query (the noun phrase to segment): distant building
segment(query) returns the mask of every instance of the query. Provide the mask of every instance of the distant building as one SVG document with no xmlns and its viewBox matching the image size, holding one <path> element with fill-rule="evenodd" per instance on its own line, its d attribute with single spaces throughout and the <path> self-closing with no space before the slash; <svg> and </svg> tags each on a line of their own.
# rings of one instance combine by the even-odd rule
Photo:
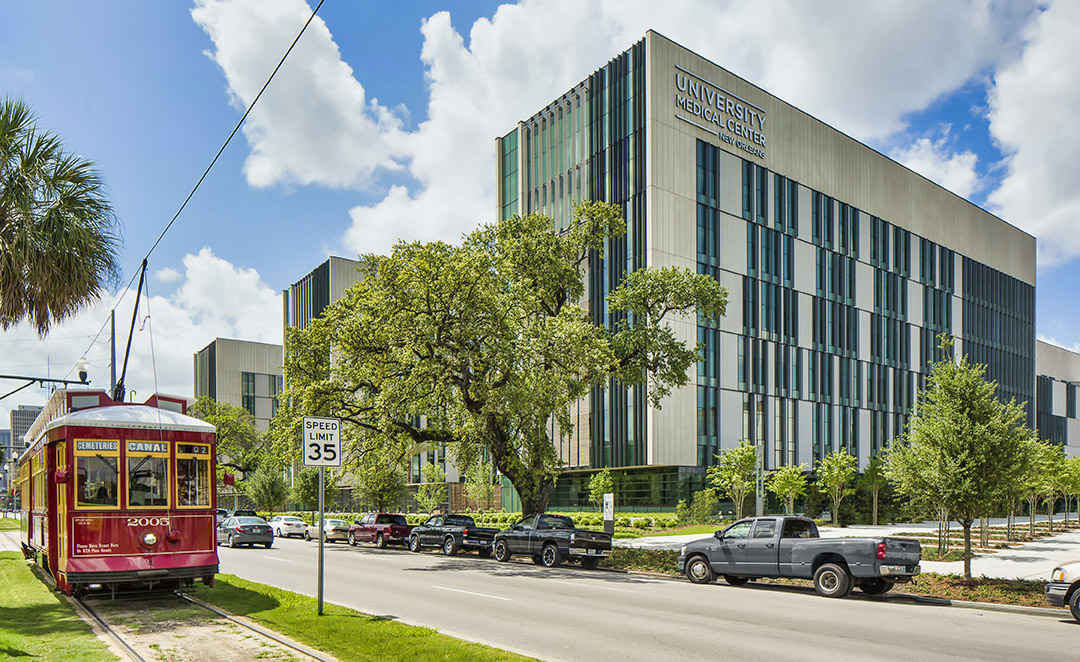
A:
<svg viewBox="0 0 1080 662">
<path fill-rule="evenodd" d="M 303 329 L 314 319 L 321 315 L 325 308 L 335 301 L 343 297 L 346 290 L 361 280 L 360 261 L 337 257 L 331 257 L 298 281 L 283 291 L 283 328 L 291 326 Z"/>
<path fill-rule="evenodd" d="M 1080 418 L 1077 411 L 1077 392 L 1080 387 L 1080 354 L 1042 341 L 1036 341 L 1036 415 L 1035 426 L 1041 439 L 1062 445 L 1069 457 L 1080 456 Z"/>
<path fill-rule="evenodd" d="M 282 372 L 283 354 L 281 345 L 232 339 L 217 338 L 194 355 L 194 392 L 196 397 L 206 396 L 216 401 L 244 408 L 254 416 L 257 430 L 261 433 L 268 431 L 270 420 L 278 409 L 278 396 L 282 389 Z"/>
<path fill-rule="evenodd" d="M 3 497 L 7 492 L 9 483 L 10 483 L 6 466 L 10 457 L 12 456 L 11 439 L 11 431 L 8 429 L 0 429 L 0 505 L 3 504 Z"/>
<path fill-rule="evenodd" d="M 9 421 L 9 439 L 3 461 L 0 465 L 3 469 L 3 473 L 8 477 L 14 475 L 17 471 L 19 455 L 26 449 L 27 441 L 24 437 L 43 407 L 32 405 L 19 405 L 16 409 L 10 410 Z"/>
</svg>

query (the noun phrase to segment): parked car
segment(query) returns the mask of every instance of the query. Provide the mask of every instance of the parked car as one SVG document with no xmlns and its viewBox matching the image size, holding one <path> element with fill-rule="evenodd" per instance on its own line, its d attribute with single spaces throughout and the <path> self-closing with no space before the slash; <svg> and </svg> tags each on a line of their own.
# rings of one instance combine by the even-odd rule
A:
<svg viewBox="0 0 1080 662">
<path fill-rule="evenodd" d="M 1058 607 L 1067 606 L 1074 619 L 1080 622 L 1080 561 L 1072 561 L 1057 567 L 1052 571 L 1050 580 L 1045 589 L 1045 597 L 1050 604 Z"/>
<path fill-rule="evenodd" d="M 255 510 L 251 509 L 235 509 L 229 512 L 229 516 L 234 517 L 256 517 L 258 516 Z"/>
<path fill-rule="evenodd" d="M 591 569 L 597 566 L 601 558 L 611 554 L 612 536 L 606 533 L 576 529 L 571 517 L 542 513 L 525 517 L 508 529 L 500 531 L 494 537 L 494 554 L 497 561 L 506 562 L 515 554 L 531 556 L 536 564 L 555 568 L 565 560 L 579 560 L 583 567 Z"/>
<path fill-rule="evenodd" d="M 828 597 L 844 597 L 856 586 L 865 593 L 875 596 L 887 592 L 897 583 L 907 582 L 920 573 L 921 547 L 917 540 L 877 537 L 821 539 L 813 521 L 802 517 L 776 515 L 743 519 L 707 538 L 691 542 L 683 547 L 678 560 L 678 568 L 692 583 L 711 583 L 719 574 L 731 585 L 741 585 L 755 577 L 786 577 L 812 579 L 819 594 Z"/>
<path fill-rule="evenodd" d="M 228 516 L 228 511 L 223 508 L 216 508 L 216 524 L 220 525 Z"/>
<path fill-rule="evenodd" d="M 408 539 L 409 551 L 420 552 L 423 546 L 439 546 L 445 555 L 453 557 L 459 550 L 476 551 L 483 557 L 490 556 L 495 535 L 499 529 L 477 527 L 473 518 L 467 515 L 448 514 L 431 516 L 422 524 L 413 528 Z"/>
<path fill-rule="evenodd" d="M 303 537 L 307 526 L 304 520 L 298 517 L 294 516 L 279 515 L 272 518 L 268 523 L 271 527 L 274 533 L 275 537 Z"/>
<path fill-rule="evenodd" d="M 404 515 L 387 513 L 369 513 L 349 527 L 348 540 L 351 545 L 355 545 L 359 542 L 374 542 L 378 548 L 383 548 L 388 544 L 406 544 L 414 527 L 408 524 Z"/>
<path fill-rule="evenodd" d="M 338 519 L 324 519 L 323 538 L 324 542 L 347 541 L 349 537 L 349 525 L 347 521 Z M 319 527 L 317 522 L 305 528 L 303 536 L 305 540 L 310 541 L 319 537 Z"/>
<path fill-rule="evenodd" d="M 261 544 L 268 549 L 272 547 L 274 538 L 273 531 L 264 519 L 257 517 L 248 517 L 227 517 L 217 528 L 216 539 L 217 545 L 226 544 L 230 547 L 236 547 L 242 545 L 254 546 L 256 544 Z"/>
</svg>

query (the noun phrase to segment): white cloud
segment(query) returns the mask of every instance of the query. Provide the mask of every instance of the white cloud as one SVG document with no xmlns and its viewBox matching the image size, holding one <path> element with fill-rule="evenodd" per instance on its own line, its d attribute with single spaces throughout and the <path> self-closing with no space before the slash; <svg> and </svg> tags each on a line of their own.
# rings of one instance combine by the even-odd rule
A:
<svg viewBox="0 0 1080 662">
<path fill-rule="evenodd" d="M 1064 342 L 1059 341 L 1055 338 L 1042 335 L 1043 334 L 1037 334 L 1037 340 L 1054 346 L 1063 349 L 1080 354 L 1080 342 L 1075 343 L 1071 346 Z"/>
<path fill-rule="evenodd" d="M 354 78 L 352 68 L 341 60 L 339 51 L 322 19 L 316 16 L 244 124 L 243 132 L 252 150 L 243 167 L 249 183 L 257 187 L 319 184 L 335 187 L 363 187 L 377 169 L 398 170 L 401 147 L 401 120 L 394 111 L 366 98 L 363 86 Z M 238 110 L 247 109 L 312 11 L 304 0 L 197 0 L 191 16 L 214 42 L 215 50 L 206 54 L 221 67 L 227 81 L 231 101 Z"/>
<path fill-rule="evenodd" d="M 137 392 L 135 399 L 140 402 L 154 392 L 193 396 L 192 355 L 218 337 L 225 337 L 281 344 L 281 295 L 264 283 L 253 269 L 241 269 L 214 255 L 208 247 L 184 259 L 185 272 L 179 289 L 170 297 L 154 295 L 141 301 L 127 370 L 126 385 Z M 75 364 L 83 355 L 91 362 L 90 379 L 93 386 L 109 389 L 109 310 L 116 307 L 117 376 L 121 373 L 134 296 L 131 292 L 117 305 L 118 295 L 109 295 L 64 324 L 54 327 L 43 341 L 27 323 L 6 331 L 0 341 L 0 373 L 73 378 Z M 49 395 L 35 386 L 0 401 L 0 426 L 6 427 L 8 410 L 20 404 L 43 404 Z M 1 394 L 18 386 L 19 382 L 3 381 Z"/>
<path fill-rule="evenodd" d="M 171 268 L 164 268 L 154 272 L 154 278 L 159 281 L 167 284 L 179 281 L 183 276 L 178 270 Z"/>
<path fill-rule="evenodd" d="M 1040 263 L 1049 266 L 1080 256 L 1080 234 L 1077 230 L 1080 217 L 1080 132 L 1074 112 L 1080 104 L 1080 71 L 1072 64 L 1080 58 L 1080 3 L 1053 1 L 1024 34 L 1027 44 L 1021 59 L 997 72 L 990 98 L 990 132 L 1006 156 L 1005 175 L 999 188 L 987 198 L 991 209 L 1005 219 L 1039 238 Z"/>
<path fill-rule="evenodd" d="M 950 125 L 942 125 L 934 132 L 938 137 L 931 135 L 923 136 L 906 145 L 892 150 L 889 155 L 893 159 L 960 196 L 967 198 L 982 187 L 976 170 L 977 156 L 971 151 L 953 152 L 949 143 Z"/>
<path fill-rule="evenodd" d="M 385 252 L 396 238 L 452 240 L 495 215 L 494 140 L 654 29 L 862 141 L 880 141 L 905 128 L 905 116 L 1015 56 L 1020 44 L 1017 36 L 1031 9 L 1031 2 L 895 0 L 870 3 L 822 2 L 717 3 L 706 0 L 660 3 L 643 0 L 522 0 L 472 24 L 467 41 L 442 11 L 422 23 L 422 53 L 429 89 L 428 119 L 408 132 L 385 107 L 368 104 L 323 22 L 316 18 L 307 50 L 290 55 L 292 77 L 274 81 L 277 93 L 260 101 L 258 125 L 245 134 L 253 150 L 246 167 L 249 182 L 257 186 L 286 183 L 358 186 L 370 175 L 404 166 L 414 183 L 389 187 L 381 201 L 351 208 L 352 228 L 342 237 L 348 253 Z M 200 0 L 192 15 L 215 43 L 214 59 L 224 70 L 232 95 L 249 100 L 265 77 L 266 62 L 275 62 L 310 10 L 299 0 L 217 2 Z M 326 157 L 310 144 L 336 142 Z M 949 164 L 959 171 L 964 159 Z"/>
</svg>

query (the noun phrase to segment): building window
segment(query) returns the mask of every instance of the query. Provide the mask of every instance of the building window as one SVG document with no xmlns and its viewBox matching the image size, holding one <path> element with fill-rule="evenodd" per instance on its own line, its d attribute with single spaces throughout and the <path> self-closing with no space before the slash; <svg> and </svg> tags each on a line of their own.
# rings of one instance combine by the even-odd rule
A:
<svg viewBox="0 0 1080 662">
<path fill-rule="evenodd" d="M 241 406 L 254 416 L 255 414 L 255 373 L 249 372 L 241 372 Z"/>
</svg>

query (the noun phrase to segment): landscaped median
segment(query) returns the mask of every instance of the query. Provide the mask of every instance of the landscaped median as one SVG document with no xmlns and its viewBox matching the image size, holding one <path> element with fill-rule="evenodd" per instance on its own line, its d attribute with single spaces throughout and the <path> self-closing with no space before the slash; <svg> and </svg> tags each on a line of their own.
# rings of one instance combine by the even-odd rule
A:
<svg viewBox="0 0 1080 662">
<path fill-rule="evenodd" d="M 936 573 L 924 573 L 918 577 L 914 583 L 898 585 L 896 591 L 919 596 L 950 600 L 1026 606 L 1049 607 L 1044 595 L 1046 581 L 1013 579 L 975 578 L 969 583 L 957 575 L 944 575 Z M 677 569 L 678 551 L 670 550 L 615 548 L 611 556 L 604 562 L 608 567 L 635 572 L 647 572 L 675 576 L 679 576 Z M 789 579 L 756 579 L 755 583 L 773 585 L 812 586 L 811 580 Z"/>
</svg>

